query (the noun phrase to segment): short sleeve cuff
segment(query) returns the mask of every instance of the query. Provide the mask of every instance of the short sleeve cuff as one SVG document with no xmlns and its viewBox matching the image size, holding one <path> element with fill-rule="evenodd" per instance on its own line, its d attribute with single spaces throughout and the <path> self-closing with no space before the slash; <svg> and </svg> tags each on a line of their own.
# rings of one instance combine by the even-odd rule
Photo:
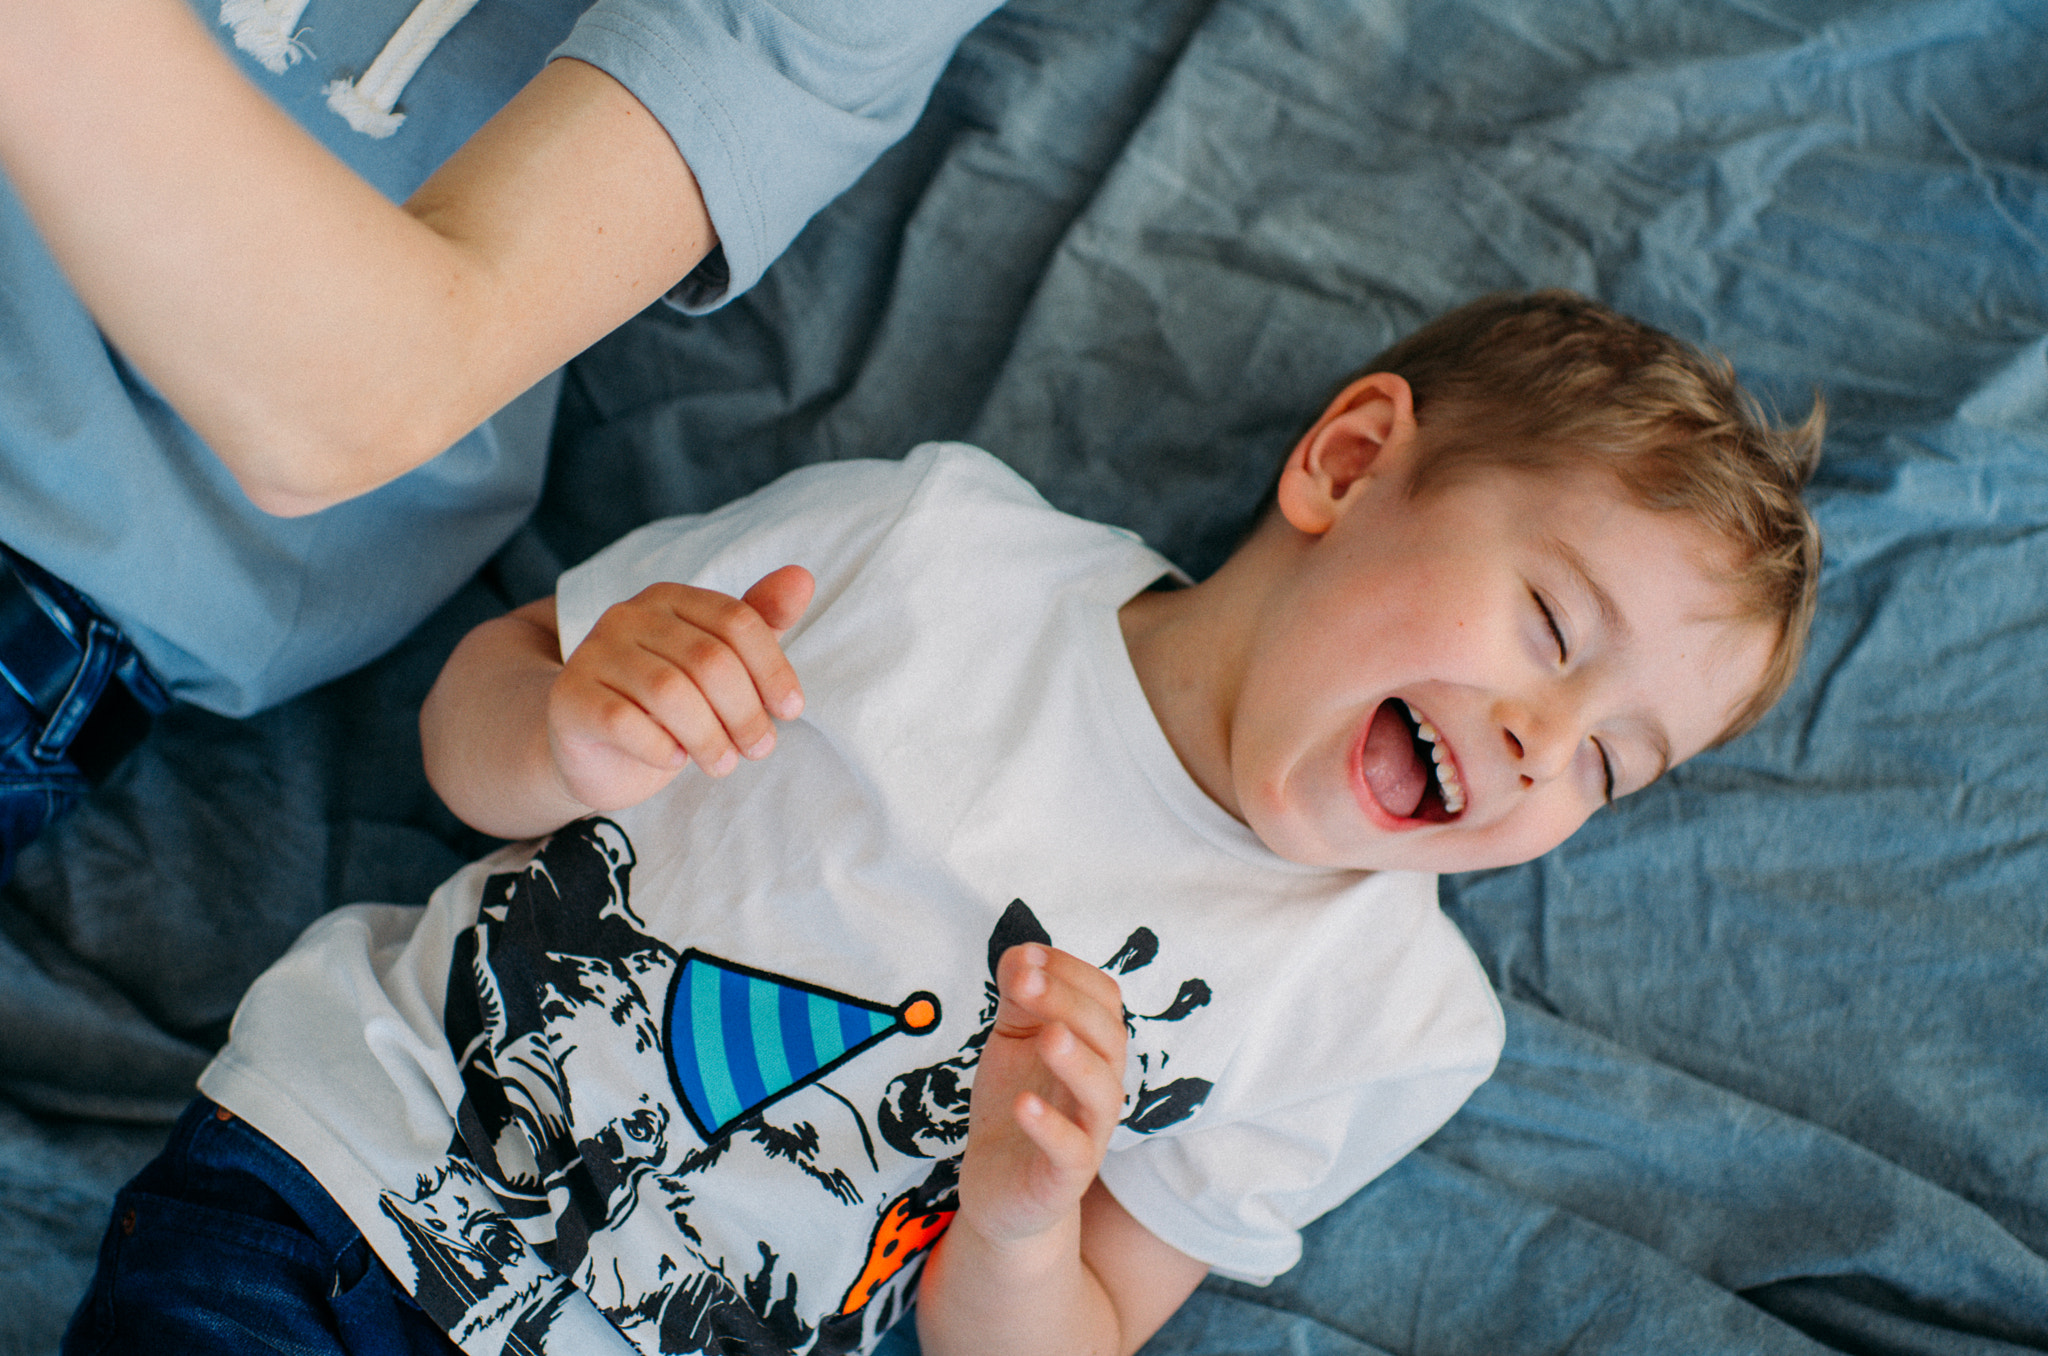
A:
<svg viewBox="0 0 2048 1356">
<path fill-rule="evenodd" d="M 751 287 L 816 212 L 845 189 L 912 125 L 961 36 L 995 6 L 991 0 L 881 0 L 854 8 L 818 0 L 597 0 L 554 54 L 593 64 L 620 82 L 660 121 L 695 176 L 719 240 L 719 249 L 671 294 L 672 302 L 692 312 L 712 309 Z"/>
<path fill-rule="evenodd" d="M 1099 1171 L 1100 1180 L 1125 1210 L 1154 1236 L 1226 1277 L 1263 1286 L 1298 1262 L 1302 1251 L 1299 1233 L 1291 1228 L 1256 1237 L 1222 1227 L 1189 1209 L 1185 1186 L 1177 1186 L 1162 1177 L 1160 1156 L 1141 1153 L 1110 1154 Z"/>
</svg>

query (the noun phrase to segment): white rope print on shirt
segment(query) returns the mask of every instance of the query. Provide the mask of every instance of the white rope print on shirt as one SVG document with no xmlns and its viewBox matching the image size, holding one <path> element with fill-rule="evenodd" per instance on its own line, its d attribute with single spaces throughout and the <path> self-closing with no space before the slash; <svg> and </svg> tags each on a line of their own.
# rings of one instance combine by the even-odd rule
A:
<svg viewBox="0 0 2048 1356">
<path fill-rule="evenodd" d="M 473 8 L 477 0 L 421 0 L 367 69 L 354 80 L 335 79 L 323 87 L 329 107 L 359 132 L 375 138 L 389 137 L 403 123 L 405 115 L 395 110 L 403 90 L 445 35 Z M 233 30 L 236 44 L 274 74 L 280 74 L 308 53 L 298 39 L 299 21 L 309 0 L 222 0 L 219 22 Z"/>
<path fill-rule="evenodd" d="M 219 22 L 232 30 L 238 47 L 252 56 L 273 74 L 282 74 L 308 52 L 298 41 L 299 20 L 308 0 L 222 0 Z"/>
</svg>

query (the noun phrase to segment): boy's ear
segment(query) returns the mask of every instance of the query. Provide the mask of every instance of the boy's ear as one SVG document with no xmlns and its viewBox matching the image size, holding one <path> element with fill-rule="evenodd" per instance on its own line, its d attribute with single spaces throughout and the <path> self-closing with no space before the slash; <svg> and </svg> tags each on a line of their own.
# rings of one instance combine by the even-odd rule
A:
<svg viewBox="0 0 2048 1356">
<path fill-rule="evenodd" d="M 1404 377 L 1381 371 L 1360 377 L 1340 392 L 1290 453 L 1278 482 L 1277 499 L 1281 514 L 1296 530 L 1319 536 L 1333 526 L 1363 486 L 1374 478 L 1411 473 L 1416 434 L 1412 390 Z"/>
</svg>

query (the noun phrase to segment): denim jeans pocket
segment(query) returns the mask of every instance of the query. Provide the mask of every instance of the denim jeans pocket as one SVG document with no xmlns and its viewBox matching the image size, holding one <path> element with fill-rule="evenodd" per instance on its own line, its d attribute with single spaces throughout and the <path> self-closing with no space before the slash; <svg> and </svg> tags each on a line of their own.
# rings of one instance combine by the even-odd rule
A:
<svg viewBox="0 0 2048 1356">
<path fill-rule="evenodd" d="M 341 1346 L 322 1314 L 334 1271 L 315 1240 L 289 1226 L 216 1207 L 129 1190 L 117 1196 L 99 1274 L 65 1346 L 68 1352 L 238 1355 L 242 1353 L 336 1352 Z"/>
<path fill-rule="evenodd" d="M 202 1353 L 294 1353 L 306 1356 L 459 1356 L 459 1352 L 378 1261 L 360 1231 L 305 1168 L 247 1124 L 202 1096 L 187 1109 L 162 1152 L 117 1197 L 93 1283 L 66 1336 L 63 1352 L 173 1356 Z"/>
</svg>

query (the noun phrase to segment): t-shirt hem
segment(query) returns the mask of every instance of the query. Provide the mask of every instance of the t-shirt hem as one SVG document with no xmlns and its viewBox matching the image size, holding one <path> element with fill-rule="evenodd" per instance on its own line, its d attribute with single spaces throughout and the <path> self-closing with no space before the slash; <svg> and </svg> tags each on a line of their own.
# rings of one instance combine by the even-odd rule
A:
<svg viewBox="0 0 2048 1356">
<path fill-rule="evenodd" d="M 1201 1262 L 1218 1274 L 1254 1285 L 1265 1286 L 1298 1262 L 1301 1251 L 1299 1236 L 1291 1231 L 1286 1237 L 1252 1238 L 1202 1226 L 1190 1216 L 1185 1201 L 1164 1187 L 1135 1158 L 1106 1158 L 1098 1174 L 1104 1186 L 1135 1220 L 1162 1242 Z"/>
<path fill-rule="evenodd" d="M 413 1264 L 411 1257 L 391 1255 L 389 1222 L 366 1210 L 392 1188 L 287 1089 L 224 1053 L 201 1073 L 198 1090 L 266 1136 L 307 1171 L 361 1233 L 381 1262 L 396 1275 L 403 1276 Z M 580 1356 L 639 1356 L 637 1349 L 600 1314 L 585 1294 L 565 1282 L 555 1320 L 561 1327 L 535 1356 L 564 1352 Z M 470 1356 L 492 1356 L 508 1348 L 494 1335 L 481 1348 L 461 1347 Z M 449 1339 L 461 1345 L 455 1333 Z"/>
</svg>

